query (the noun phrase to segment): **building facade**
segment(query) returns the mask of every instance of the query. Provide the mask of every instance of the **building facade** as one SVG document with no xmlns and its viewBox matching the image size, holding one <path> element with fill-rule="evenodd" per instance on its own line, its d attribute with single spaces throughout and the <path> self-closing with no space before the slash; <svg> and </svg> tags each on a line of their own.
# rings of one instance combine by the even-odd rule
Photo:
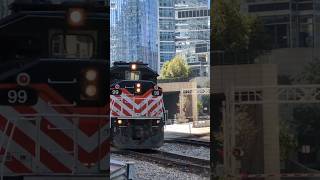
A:
<svg viewBox="0 0 320 180">
<path fill-rule="evenodd" d="M 111 35 L 111 44 L 110 48 L 111 58 L 111 63 L 118 61 L 124 61 L 129 62 L 136 61 L 140 61 L 148 64 L 150 68 L 156 71 L 159 69 L 158 64 L 158 55 L 159 51 L 158 40 L 159 39 L 158 32 L 158 0 L 110 0 L 111 14 L 111 19 L 110 23 Z"/>
<path fill-rule="evenodd" d="M 175 17 L 176 21 L 175 30 L 175 34 L 176 54 L 182 55 L 186 58 L 187 62 L 191 68 L 192 74 L 194 76 L 208 76 L 209 72 L 209 68 L 210 36 L 210 12 L 208 2 L 207 0 L 176 0 L 175 5 Z"/>
<path fill-rule="evenodd" d="M 242 4 L 242 10 L 247 13 L 255 15 L 261 18 L 265 26 L 267 32 L 272 38 L 273 49 L 282 48 L 297 48 L 320 47 L 320 25 L 319 27 L 320 19 L 319 13 L 320 7 L 320 2 L 317 0 L 279 0 L 275 1 L 271 0 L 244 0 Z"/>
<path fill-rule="evenodd" d="M 159 51 L 159 65 L 160 69 L 165 62 L 170 60 L 174 57 L 176 52 L 175 43 L 175 21 L 174 0 L 159 0 L 159 44 L 160 42 Z"/>
</svg>

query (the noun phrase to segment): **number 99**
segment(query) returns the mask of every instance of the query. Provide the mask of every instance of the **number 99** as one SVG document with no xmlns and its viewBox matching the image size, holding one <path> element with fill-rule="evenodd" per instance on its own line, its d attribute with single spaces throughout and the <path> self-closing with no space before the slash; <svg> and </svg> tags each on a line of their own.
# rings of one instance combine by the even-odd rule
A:
<svg viewBox="0 0 320 180">
<path fill-rule="evenodd" d="M 17 102 L 21 104 L 26 103 L 28 99 L 27 92 L 24 90 L 17 90 L 19 91 L 14 90 L 10 90 L 8 93 L 8 102 L 12 104 L 18 103 Z"/>
</svg>

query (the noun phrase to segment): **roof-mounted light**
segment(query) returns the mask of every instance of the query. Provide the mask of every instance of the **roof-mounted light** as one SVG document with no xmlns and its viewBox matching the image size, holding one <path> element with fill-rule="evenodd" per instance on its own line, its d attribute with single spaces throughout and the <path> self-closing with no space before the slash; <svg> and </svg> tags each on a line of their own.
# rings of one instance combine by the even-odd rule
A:
<svg viewBox="0 0 320 180">
<path fill-rule="evenodd" d="M 136 70 L 137 69 L 137 65 L 135 64 L 131 64 L 131 70 Z"/>
</svg>

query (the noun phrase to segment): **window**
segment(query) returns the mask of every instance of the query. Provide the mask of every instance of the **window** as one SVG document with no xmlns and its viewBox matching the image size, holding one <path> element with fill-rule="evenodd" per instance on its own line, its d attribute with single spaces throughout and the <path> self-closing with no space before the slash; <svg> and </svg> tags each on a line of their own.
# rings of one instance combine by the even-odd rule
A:
<svg viewBox="0 0 320 180">
<path fill-rule="evenodd" d="M 160 8 L 159 12 L 159 16 L 162 17 L 174 17 L 174 13 L 173 9 L 168 9 Z"/>
<path fill-rule="evenodd" d="M 204 14 L 203 10 L 200 10 L 200 16 L 203 16 Z"/>
<path fill-rule="evenodd" d="M 160 41 L 174 41 L 175 37 L 174 36 L 174 32 L 160 32 Z"/>
<path fill-rule="evenodd" d="M 140 71 L 126 71 L 125 74 L 125 80 L 140 80 Z"/>
<path fill-rule="evenodd" d="M 161 42 L 160 45 L 160 50 L 163 51 L 175 51 L 175 43 L 174 42 L 170 43 L 166 42 Z"/>
<path fill-rule="evenodd" d="M 87 35 L 81 35 L 69 34 L 65 35 L 61 34 L 57 34 L 52 37 L 51 42 L 51 51 L 52 55 L 56 57 L 67 58 L 78 58 L 82 59 L 91 58 L 93 57 L 94 47 L 94 42 L 93 38 Z"/>
<path fill-rule="evenodd" d="M 248 7 L 249 12 L 256 12 L 269 11 L 284 10 L 288 10 L 289 8 L 289 3 L 270 3 L 266 4 L 263 4 L 249 5 L 249 9 Z"/>
</svg>

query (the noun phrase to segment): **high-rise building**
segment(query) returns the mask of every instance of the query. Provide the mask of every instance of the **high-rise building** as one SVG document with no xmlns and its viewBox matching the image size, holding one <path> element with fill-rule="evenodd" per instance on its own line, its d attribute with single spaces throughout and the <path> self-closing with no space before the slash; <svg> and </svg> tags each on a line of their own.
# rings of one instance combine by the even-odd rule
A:
<svg viewBox="0 0 320 180">
<path fill-rule="evenodd" d="M 209 68 L 210 36 L 210 12 L 208 2 L 208 0 L 176 0 L 175 5 L 175 12 L 176 26 L 175 30 L 176 50 L 176 54 L 182 55 L 186 57 L 187 62 L 191 68 L 192 74 L 194 76 L 207 76 L 209 72 Z"/>
<path fill-rule="evenodd" d="M 160 43 L 159 52 L 159 56 L 160 70 L 164 62 L 171 60 L 175 55 L 176 51 L 175 46 L 175 21 L 174 4 L 174 0 L 159 0 L 159 39 Z"/>
<path fill-rule="evenodd" d="M 316 0 L 276 0 L 278 1 L 270 0 L 243 0 L 242 7 L 242 11 L 251 14 L 255 15 L 261 18 L 264 24 L 265 28 L 267 32 L 272 38 L 273 48 L 286 48 L 309 47 L 320 47 L 320 24 L 319 18 L 320 6 L 320 2 Z"/>
<path fill-rule="evenodd" d="M 111 12 L 111 19 L 110 23 L 111 33 L 111 63 L 118 61 L 124 61 L 129 62 L 136 61 L 140 61 L 148 64 L 153 70 L 158 71 L 158 55 L 159 51 L 158 42 L 159 37 L 158 34 L 158 0 L 110 0 Z"/>
</svg>

